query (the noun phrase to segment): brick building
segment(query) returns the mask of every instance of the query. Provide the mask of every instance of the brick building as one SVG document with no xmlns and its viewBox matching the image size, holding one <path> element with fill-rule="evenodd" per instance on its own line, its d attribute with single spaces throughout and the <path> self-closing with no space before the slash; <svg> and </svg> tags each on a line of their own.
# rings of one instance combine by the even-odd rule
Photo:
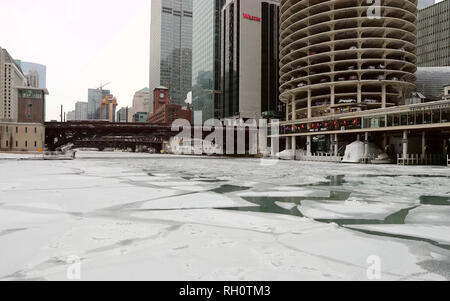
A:
<svg viewBox="0 0 450 301">
<path fill-rule="evenodd" d="M 18 122 L 25 123 L 38 123 L 42 124 L 45 123 L 45 97 L 48 93 L 46 89 L 42 89 L 30 87 L 25 87 L 21 88 L 18 88 L 19 93 L 18 100 Z"/>
<path fill-rule="evenodd" d="M 148 123 L 155 124 L 164 124 L 171 125 L 175 120 L 180 119 L 185 119 L 191 122 L 192 118 L 192 112 L 188 103 L 186 110 L 181 105 L 171 104 L 169 97 L 169 89 L 163 87 L 159 87 L 153 90 L 153 96 L 154 101 L 153 106 L 153 112 L 148 118 Z"/>
</svg>

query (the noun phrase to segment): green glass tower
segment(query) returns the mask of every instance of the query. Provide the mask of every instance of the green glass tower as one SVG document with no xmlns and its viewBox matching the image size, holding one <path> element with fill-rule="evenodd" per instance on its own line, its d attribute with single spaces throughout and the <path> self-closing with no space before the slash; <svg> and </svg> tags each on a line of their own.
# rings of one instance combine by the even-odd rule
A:
<svg viewBox="0 0 450 301">
<path fill-rule="evenodd" d="M 193 50 L 192 75 L 193 109 L 197 111 L 202 111 L 204 121 L 214 118 L 218 119 L 221 117 L 219 108 L 220 94 L 220 69 L 221 65 L 220 48 L 220 31 L 221 9 L 223 7 L 225 0 L 193 0 Z"/>
</svg>

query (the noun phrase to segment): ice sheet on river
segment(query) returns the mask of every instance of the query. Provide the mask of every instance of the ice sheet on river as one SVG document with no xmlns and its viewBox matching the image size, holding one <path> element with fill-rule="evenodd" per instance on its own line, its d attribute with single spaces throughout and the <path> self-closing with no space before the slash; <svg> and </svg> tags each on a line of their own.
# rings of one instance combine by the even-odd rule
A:
<svg viewBox="0 0 450 301">
<path fill-rule="evenodd" d="M 450 170 L 442 168 L 368 166 L 291 162 L 284 162 L 268 167 L 253 159 L 223 159 L 136 154 L 80 152 L 79 159 L 72 161 L 22 161 L 0 160 L 0 280 L 26 280 L 33 279 L 66 280 L 69 257 L 78 256 L 81 260 L 82 280 L 367 280 L 368 256 L 377 255 L 382 262 L 382 280 L 450 280 L 450 250 L 434 242 L 449 242 L 449 207 L 445 205 L 450 193 L 448 186 Z M 374 224 L 357 226 L 351 222 L 367 219 Z M 422 239 L 408 239 L 411 234 Z"/>
</svg>

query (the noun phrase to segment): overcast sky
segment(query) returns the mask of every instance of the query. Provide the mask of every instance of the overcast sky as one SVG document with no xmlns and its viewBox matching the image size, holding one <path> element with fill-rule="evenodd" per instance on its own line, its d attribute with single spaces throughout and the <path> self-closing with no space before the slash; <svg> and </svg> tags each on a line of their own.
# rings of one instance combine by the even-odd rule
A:
<svg viewBox="0 0 450 301">
<path fill-rule="evenodd" d="M 59 119 L 60 104 L 64 105 L 65 111 L 73 110 L 76 101 L 87 101 L 87 88 L 98 88 L 101 83 L 112 82 L 107 88 L 118 98 L 119 107 L 131 105 L 133 96 L 136 91 L 148 86 L 149 76 L 150 10 L 150 0 L 0 0 L 1 13 L 0 22 L 0 47 L 7 49 L 14 59 L 47 65 L 47 87 L 50 93 L 47 99 L 47 120 Z"/>
</svg>

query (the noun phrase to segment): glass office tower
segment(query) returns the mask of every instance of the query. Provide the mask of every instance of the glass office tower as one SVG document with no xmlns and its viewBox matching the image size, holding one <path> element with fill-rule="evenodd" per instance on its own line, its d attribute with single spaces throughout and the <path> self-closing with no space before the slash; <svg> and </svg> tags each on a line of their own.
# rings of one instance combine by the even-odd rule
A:
<svg viewBox="0 0 450 301">
<path fill-rule="evenodd" d="M 31 82 L 29 82 L 29 85 L 36 88 L 45 89 L 46 87 L 46 74 L 47 70 L 45 65 L 43 65 L 35 63 L 25 62 L 21 62 L 21 67 L 24 74 L 27 78 L 31 78 L 35 79 Z M 36 78 L 33 74 L 37 74 L 37 80 Z"/>
<path fill-rule="evenodd" d="M 219 103 L 220 99 L 220 67 L 221 62 L 220 53 L 220 22 L 221 8 L 223 7 L 225 0 L 193 0 L 193 47 L 192 78 L 193 106 L 194 110 L 203 112 L 203 117 L 204 121 L 214 118 L 219 119 L 220 117 Z"/>
<path fill-rule="evenodd" d="M 221 23 L 221 95 L 220 108 L 222 118 L 256 119 L 283 115 L 284 105 L 279 100 L 279 40 L 278 36 L 279 12 L 279 2 L 275 0 L 254 0 L 250 1 L 240 0 L 228 0 L 222 10 Z"/>
<path fill-rule="evenodd" d="M 101 104 L 100 95 L 100 90 L 96 89 L 89 89 L 88 92 L 88 119 L 91 120 L 100 120 L 100 102 Z M 109 90 L 103 90 L 101 99 L 104 99 L 107 95 L 111 94 Z"/>
<path fill-rule="evenodd" d="M 183 105 L 187 95 L 191 91 L 192 85 L 192 39 L 193 5 L 192 0 L 151 0 L 151 35 L 150 58 L 150 90 L 153 91 L 156 87 L 163 86 L 169 88 L 169 96 L 173 104 Z M 152 101 L 151 110 L 153 110 L 153 96 Z"/>
</svg>

